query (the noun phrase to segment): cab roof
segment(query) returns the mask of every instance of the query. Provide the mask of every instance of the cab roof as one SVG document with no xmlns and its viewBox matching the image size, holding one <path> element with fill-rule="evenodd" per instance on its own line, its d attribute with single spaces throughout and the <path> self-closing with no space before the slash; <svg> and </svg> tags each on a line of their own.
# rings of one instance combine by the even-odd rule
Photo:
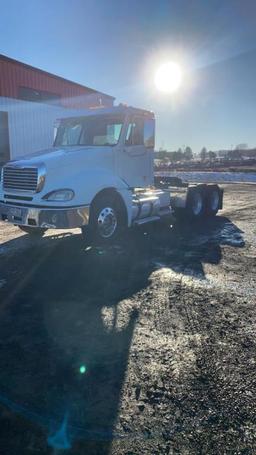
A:
<svg viewBox="0 0 256 455">
<path fill-rule="evenodd" d="M 146 110 L 137 108 L 130 106 L 124 105 L 120 105 L 118 106 L 114 106 L 106 108 L 102 108 L 100 107 L 96 108 L 92 108 L 85 110 L 79 109 L 81 110 L 76 110 L 74 111 L 74 115 L 68 115 L 64 117 L 59 118 L 58 120 L 63 120 L 74 119 L 80 117 L 93 116 L 104 115 L 108 115 L 125 114 L 123 115 L 131 114 L 135 114 L 144 116 L 148 118 L 154 118 L 154 113 L 151 111 Z"/>
</svg>

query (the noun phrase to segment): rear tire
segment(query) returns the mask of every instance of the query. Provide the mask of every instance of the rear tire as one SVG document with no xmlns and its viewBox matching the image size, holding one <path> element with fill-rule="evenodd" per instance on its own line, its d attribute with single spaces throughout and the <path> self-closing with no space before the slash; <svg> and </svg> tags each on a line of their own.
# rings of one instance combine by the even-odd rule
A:
<svg viewBox="0 0 256 455">
<path fill-rule="evenodd" d="M 114 194 L 108 193 L 110 194 L 104 194 L 95 199 L 92 205 L 90 214 L 89 225 L 88 225 L 81 228 L 84 239 L 87 245 L 92 244 L 108 245 L 119 239 L 124 232 L 126 225 L 127 227 L 125 209 L 120 202 L 118 197 Z"/>
<path fill-rule="evenodd" d="M 186 210 L 186 215 L 193 219 L 197 219 L 203 216 L 205 207 L 205 203 L 203 193 L 203 191 L 198 189 L 194 189 L 192 188 L 189 192 L 187 197 Z"/>
<path fill-rule="evenodd" d="M 219 189 L 217 185 L 213 185 L 213 186 L 208 187 L 207 196 L 206 195 L 205 206 L 205 212 L 206 216 L 215 216 L 220 208 L 220 204 L 221 198 Z"/>
<path fill-rule="evenodd" d="M 46 228 L 31 227 L 27 226 L 23 226 L 19 225 L 18 227 L 24 232 L 32 236 L 33 237 L 42 237 L 47 230 Z"/>
</svg>

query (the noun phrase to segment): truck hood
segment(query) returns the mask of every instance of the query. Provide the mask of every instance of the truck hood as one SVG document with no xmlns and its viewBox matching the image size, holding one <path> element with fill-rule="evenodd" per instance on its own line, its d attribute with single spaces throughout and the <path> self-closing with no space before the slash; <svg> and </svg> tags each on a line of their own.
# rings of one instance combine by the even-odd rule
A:
<svg viewBox="0 0 256 455">
<path fill-rule="evenodd" d="M 74 147 L 52 148 L 35 152 L 31 154 L 19 157 L 18 159 L 10 161 L 9 163 L 23 166 L 30 165 L 38 165 L 39 162 L 45 164 L 47 168 L 51 168 L 52 169 L 56 167 L 61 167 L 69 165 L 70 161 L 74 159 L 74 155 L 81 155 L 85 157 L 88 151 L 95 152 L 95 147 L 75 146 Z M 97 149 L 102 149 L 102 147 L 97 147 Z"/>
</svg>

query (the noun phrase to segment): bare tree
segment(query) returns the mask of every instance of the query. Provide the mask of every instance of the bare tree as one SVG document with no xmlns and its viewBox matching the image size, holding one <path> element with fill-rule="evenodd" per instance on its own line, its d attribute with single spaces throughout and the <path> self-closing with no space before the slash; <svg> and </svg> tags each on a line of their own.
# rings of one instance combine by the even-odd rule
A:
<svg viewBox="0 0 256 455">
<path fill-rule="evenodd" d="M 184 154 L 183 152 L 184 159 L 190 161 L 193 157 L 193 155 L 191 147 L 187 146 L 185 149 Z"/>
<path fill-rule="evenodd" d="M 201 161 L 205 161 L 205 160 L 207 157 L 207 151 L 206 147 L 203 147 L 200 153 L 200 155 Z"/>
<path fill-rule="evenodd" d="M 209 151 L 208 154 L 210 161 L 211 161 L 215 160 L 217 156 L 216 152 L 212 151 Z"/>
</svg>

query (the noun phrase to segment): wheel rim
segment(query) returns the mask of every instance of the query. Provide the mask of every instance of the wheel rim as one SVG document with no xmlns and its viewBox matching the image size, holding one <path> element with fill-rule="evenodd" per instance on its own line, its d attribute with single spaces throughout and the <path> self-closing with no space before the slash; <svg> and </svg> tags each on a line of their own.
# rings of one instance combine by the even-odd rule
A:
<svg viewBox="0 0 256 455">
<path fill-rule="evenodd" d="M 116 230 L 117 226 L 117 217 L 113 208 L 109 207 L 104 207 L 100 212 L 97 220 L 98 228 L 98 229 L 100 236 L 104 238 L 108 238 L 112 236 Z"/>
<path fill-rule="evenodd" d="M 194 193 L 193 198 L 192 206 L 192 210 L 194 215 L 197 216 L 201 213 L 203 205 L 203 202 L 202 197 L 200 193 Z"/>
<path fill-rule="evenodd" d="M 210 203 L 210 207 L 212 211 L 214 211 L 218 210 L 219 206 L 219 193 L 217 191 L 213 191 L 211 195 Z"/>
</svg>

